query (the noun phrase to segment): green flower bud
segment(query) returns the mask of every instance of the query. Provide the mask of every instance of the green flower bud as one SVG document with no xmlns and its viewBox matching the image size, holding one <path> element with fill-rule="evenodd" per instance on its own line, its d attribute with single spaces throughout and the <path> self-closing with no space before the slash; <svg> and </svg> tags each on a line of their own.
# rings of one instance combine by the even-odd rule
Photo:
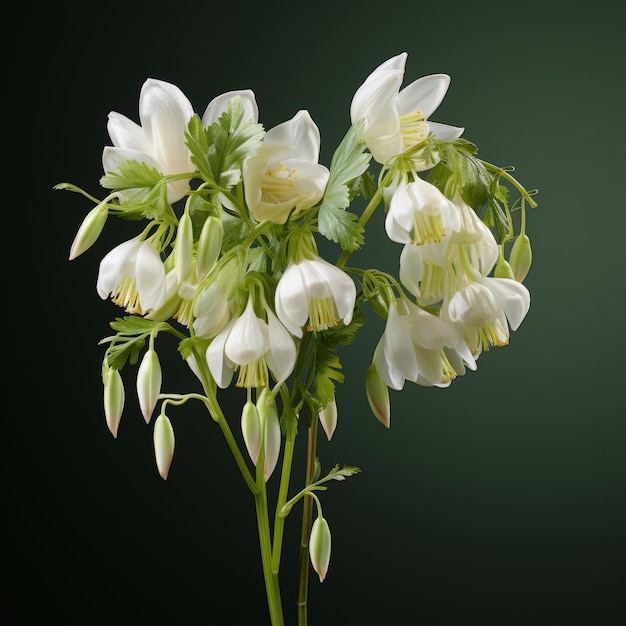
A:
<svg viewBox="0 0 626 626">
<path fill-rule="evenodd" d="M 378 372 L 373 362 L 366 371 L 366 393 L 369 404 L 372 411 L 376 417 L 382 424 L 388 428 L 390 427 L 390 407 L 389 392 L 387 386 Z"/>
<path fill-rule="evenodd" d="M 256 466 L 260 447 L 261 435 L 261 426 L 258 412 L 254 403 L 248 401 L 244 406 L 241 418 L 241 426 L 243 438 L 250 458 Z"/>
<path fill-rule="evenodd" d="M 125 392 L 121 375 L 119 370 L 107 367 L 105 372 L 104 387 L 104 410 L 107 425 L 114 438 L 117 438 L 118 429 L 124 407 L 125 397 Z"/>
<path fill-rule="evenodd" d="M 312 565 L 318 575 L 321 583 L 325 579 L 329 565 L 331 553 L 331 535 L 328 523 L 320 514 L 313 523 L 310 535 L 309 546 L 309 552 Z"/>
<path fill-rule="evenodd" d="M 214 216 L 209 216 L 206 220 L 201 231 L 198 242 L 197 250 L 196 273 L 199 282 L 212 269 L 219 256 L 221 249 L 223 237 L 223 226 L 221 220 Z"/>
<path fill-rule="evenodd" d="M 267 387 L 264 387 L 257 400 L 256 407 L 258 412 L 263 439 L 264 451 L 264 477 L 266 482 L 273 472 L 277 464 L 280 451 L 281 441 L 281 432 L 279 418 L 276 404 L 274 399 L 269 392 Z"/>
<path fill-rule="evenodd" d="M 162 380 L 162 372 L 157 353 L 153 348 L 149 348 L 145 353 L 138 371 L 136 387 L 141 410 L 146 423 L 149 423 L 160 393 Z"/>
<path fill-rule="evenodd" d="M 173 457 L 175 445 L 175 438 L 173 429 L 169 418 L 164 414 L 160 414 L 155 421 L 153 435 L 153 439 L 156 463 L 158 471 L 161 477 L 166 481 Z"/>
<path fill-rule="evenodd" d="M 518 236 L 513 244 L 510 255 L 509 261 L 513 271 L 515 279 L 519 282 L 523 282 L 529 272 L 532 262 L 532 250 L 529 237 L 524 232 Z"/>
<path fill-rule="evenodd" d="M 193 253 L 193 230 L 191 218 L 187 212 L 184 212 L 179 221 L 175 246 L 174 250 L 175 254 L 175 262 L 178 282 L 182 283 L 186 276 L 189 270 Z"/>
<path fill-rule="evenodd" d="M 102 204 L 95 207 L 87 214 L 78 230 L 70 249 L 69 260 L 73 260 L 92 246 L 98 238 L 104 227 L 108 217 L 108 209 Z"/>
<path fill-rule="evenodd" d="M 500 278 L 515 279 L 514 273 L 509 263 L 501 256 L 500 256 L 494 270 L 494 277 Z"/>
<path fill-rule="evenodd" d="M 337 407 L 335 399 L 328 403 L 324 409 L 319 414 L 320 422 L 329 441 L 330 441 L 337 425 Z"/>
</svg>

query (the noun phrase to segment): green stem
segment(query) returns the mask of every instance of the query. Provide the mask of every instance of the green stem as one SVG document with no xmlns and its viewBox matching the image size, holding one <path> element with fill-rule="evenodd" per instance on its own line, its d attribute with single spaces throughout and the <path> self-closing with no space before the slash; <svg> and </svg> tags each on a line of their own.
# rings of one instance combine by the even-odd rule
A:
<svg viewBox="0 0 626 626">
<path fill-rule="evenodd" d="M 312 520 L 313 498 L 304 498 L 299 563 L 299 571 L 297 601 L 298 626 L 307 626 L 307 608 L 309 569 L 309 542 Z M 312 483 L 315 471 L 316 452 L 317 444 L 318 421 L 315 415 L 307 432 L 308 439 L 307 444 L 307 454 L 305 476 L 305 487 Z"/>
<path fill-rule="evenodd" d="M 526 200 L 532 208 L 537 208 L 537 203 L 532 198 L 529 193 L 520 182 L 515 179 L 508 171 L 485 161 L 481 161 L 486 168 L 499 174 L 515 187 Z"/>
<path fill-rule="evenodd" d="M 382 198 L 382 193 L 379 186 L 360 217 L 358 222 L 360 226 L 364 228 L 366 224 L 379 204 Z M 348 250 L 343 250 L 337 262 L 337 267 L 343 268 L 352 252 Z"/>
</svg>

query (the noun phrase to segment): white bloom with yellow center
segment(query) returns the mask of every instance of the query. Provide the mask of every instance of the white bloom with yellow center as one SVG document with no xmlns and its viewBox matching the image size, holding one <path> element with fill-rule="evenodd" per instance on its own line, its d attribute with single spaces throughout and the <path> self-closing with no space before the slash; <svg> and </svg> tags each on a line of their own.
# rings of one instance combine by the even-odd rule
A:
<svg viewBox="0 0 626 626">
<path fill-rule="evenodd" d="M 450 77 L 445 74 L 435 74 L 422 77 L 400 90 L 404 76 L 407 53 L 401 53 L 385 62 L 372 72 L 355 93 L 351 105 L 350 111 L 352 124 L 363 119 L 365 124 L 362 137 L 375 160 L 382 165 L 394 157 L 422 143 L 432 134 L 436 140 L 450 141 L 461 136 L 465 129 L 430 121 L 430 116 L 442 102 L 450 83 Z M 433 166 L 436 162 L 425 162 L 418 151 L 415 155 L 416 168 L 427 169 Z"/>
<path fill-rule="evenodd" d="M 144 241 L 137 237 L 117 246 L 104 256 L 100 264 L 96 288 L 100 297 L 105 300 L 110 294 L 114 303 L 125 308 L 127 312 L 134 314 L 142 314 L 159 307 L 167 295 L 166 286 L 166 275 L 163 263 L 158 253 L 149 241 Z"/>
<path fill-rule="evenodd" d="M 284 325 L 294 336 L 303 337 L 303 327 L 308 321 L 307 330 L 318 331 L 337 326 L 341 320 L 348 325 L 352 319 L 356 298 L 356 287 L 351 277 L 342 270 L 319 257 L 312 259 L 306 259 L 298 263 L 290 262 L 278 283 L 275 294 L 275 307 L 277 316 Z"/>
<path fill-rule="evenodd" d="M 234 319 L 218 333 L 207 349 L 206 354 L 207 362 L 212 375 L 220 389 L 228 387 L 235 371 L 239 369 L 237 387 L 266 387 L 268 383 L 268 368 L 278 385 L 283 383 L 292 372 L 295 365 L 296 355 L 296 347 L 291 335 L 267 306 L 265 308 L 267 322 L 256 315 L 252 298 L 249 298 L 246 308 L 240 317 Z"/>
<path fill-rule="evenodd" d="M 191 160 L 185 137 L 189 122 L 194 113 L 191 103 L 178 87 L 172 84 L 154 79 L 147 79 L 142 86 L 139 99 L 140 126 L 120 113 L 111 112 L 108 117 L 107 129 L 113 145 L 105 147 L 102 156 L 103 169 L 106 173 L 118 171 L 120 162 L 124 160 L 133 160 L 144 163 L 165 175 L 171 175 L 192 172 L 196 169 Z M 189 178 L 168 183 L 168 202 L 173 203 L 183 197 L 189 188 Z M 129 197 L 135 190 L 131 189 L 118 192 L 122 199 Z"/>
<path fill-rule="evenodd" d="M 251 213 L 257 221 L 269 220 L 274 223 L 282 224 L 286 222 L 292 210 L 297 214 L 312 207 L 322 198 L 329 176 L 329 170 L 318 162 L 320 149 L 320 132 L 307 110 L 301 110 L 290 120 L 276 126 L 266 133 L 261 147 L 255 156 L 246 158 L 243 165 L 243 174 L 246 202 Z"/>
</svg>

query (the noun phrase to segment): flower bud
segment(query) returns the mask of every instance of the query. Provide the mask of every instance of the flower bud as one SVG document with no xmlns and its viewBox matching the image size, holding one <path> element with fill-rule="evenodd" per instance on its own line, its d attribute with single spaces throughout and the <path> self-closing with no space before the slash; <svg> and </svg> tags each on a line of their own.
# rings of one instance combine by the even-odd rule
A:
<svg viewBox="0 0 626 626">
<path fill-rule="evenodd" d="M 203 226 L 199 237 L 197 249 L 196 274 L 199 282 L 211 270 L 218 258 L 221 250 L 223 235 L 223 226 L 221 220 L 214 216 L 209 216 L 206 220 Z"/>
<path fill-rule="evenodd" d="M 390 407 L 389 392 L 387 386 L 378 372 L 374 364 L 371 364 L 367 370 L 366 375 L 366 393 L 369 404 L 372 411 L 376 417 L 382 424 L 388 428 L 390 427 Z"/>
<path fill-rule="evenodd" d="M 256 407 L 252 402 L 248 401 L 244 406 L 241 418 L 241 426 L 243 438 L 250 457 L 255 466 L 258 458 L 261 438 L 260 437 L 261 427 L 259 418 L 259 414 Z"/>
<path fill-rule="evenodd" d="M 146 423 L 149 423 L 160 393 L 162 380 L 162 372 L 157 353 L 153 348 L 149 348 L 145 353 L 139 368 L 137 376 L 137 393 L 141 410 Z"/>
<path fill-rule="evenodd" d="M 328 523 L 320 514 L 313 523 L 310 535 L 309 546 L 309 552 L 312 565 L 318 575 L 321 583 L 324 580 L 328 570 L 331 553 L 331 535 Z"/>
<path fill-rule="evenodd" d="M 121 375 L 119 370 L 107 367 L 105 372 L 104 389 L 104 410 L 107 425 L 114 438 L 117 438 L 117 433 L 123 410 L 125 399 L 125 392 Z"/>
<path fill-rule="evenodd" d="M 519 282 L 523 282 L 529 272 L 532 262 L 532 250 L 529 237 L 525 233 L 521 233 L 516 239 L 512 246 L 509 261 L 513 271 L 515 279 Z"/>
<path fill-rule="evenodd" d="M 182 283 L 188 272 L 191 263 L 193 251 L 193 230 L 191 218 L 187 212 L 184 212 L 179 221 L 175 246 L 175 262 L 178 282 Z"/>
<path fill-rule="evenodd" d="M 264 447 L 264 477 L 266 482 L 275 469 L 279 457 L 281 442 L 281 431 L 277 408 L 274 398 L 269 393 L 267 387 L 264 387 L 257 400 L 256 408 L 258 412 Z"/>
<path fill-rule="evenodd" d="M 514 280 L 515 278 L 513 270 L 508 262 L 501 256 L 500 256 L 494 270 L 494 276 L 498 278 L 505 278 Z"/>
<path fill-rule="evenodd" d="M 108 215 L 108 209 L 102 204 L 95 207 L 87 214 L 78 230 L 70 249 L 69 260 L 73 260 L 92 246 L 98 238 L 104 228 Z"/>
<path fill-rule="evenodd" d="M 166 481 L 173 457 L 175 445 L 175 438 L 173 429 L 170 420 L 165 414 L 161 413 L 157 418 L 154 425 L 153 439 L 156 463 L 160 476 Z"/>
<path fill-rule="evenodd" d="M 330 441 L 337 425 L 337 407 L 335 399 L 331 400 L 319 414 L 320 421 L 328 440 Z"/>
</svg>

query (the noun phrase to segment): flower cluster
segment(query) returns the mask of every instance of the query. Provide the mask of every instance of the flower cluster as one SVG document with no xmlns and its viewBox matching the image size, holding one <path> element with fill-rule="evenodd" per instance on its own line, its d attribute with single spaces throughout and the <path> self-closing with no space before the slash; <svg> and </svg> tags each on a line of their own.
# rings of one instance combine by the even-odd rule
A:
<svg viewBox="0 0 626 626">
<path fill-rule="evenodd" d="M 495 346 L 505 346 L 530 309 L 530 294 L 522 283 L 531 266 L 530 240 L 525 231 L 526 209 L 537 204 L 509 171 L 478 159 L 476 146 L 462 137 L 465 129 L 430 120 L 449 89 L 450 78 L 442 73 L 419 78 L 402 89 L 407 55 L 403 52 L 378 66 L 355 92 L 350 107 L 350 126 L 328 167 L 320 163 L 320 131 L 307 110 L 299 110 L 292 118 L 266 131 L 259 121 L 259 110 L 253 90 L 229 91 L 213 99 L 200 116 L 175 85 L 151 78 L 144 83 L 139 98 L 139 125 L 116 111 L 109 114 L 108 130 L 112 145 L 103 148 L 101 185 L 110 192 L 102 201 L 66 182 L 56 187 L 81 193 L 94 202 L 71 244 L 70 259 L 74 259 L 94 245 L 111 215 L 126 219 L 136 232 L 105 255 L 98 268 L 97 291 L 102 299 L 111 298 L 127 315 L 112 322 L 102 369 L 105 419 L 116 438 L 126 398 L 121 370 L 138 362 L 136 390 L 144 420 L 149 424 L 160 401 L 153 437 L 157 469 L 164 479 L 168 477 L 174 453 L 175 434 L 166 410 L 190 400 L 199 400 L 224 432 L 240 470 L 257 503 L 283 454 L 283 466 L 273 539 L 259 526 L 272 624 L 282 624 L 282 609 L 276 601 L 277 564 L 284 520 L 297 500 L 305 499 L 303 527 L 309 534 L 310 561 L 322 581 L 330 562 L 330 530 L 316 493 L 327 480 L 342 480 L 359 469 L 335 466 L 323 479 L 313 468 L 318 423 L 330 440 L 337 426 L 336 385 L 345 380 L 336 348 L 353 342 L 370 309 L 386 321 L 365 377 L 364 389 L 375 417 L 390 427 L 389 389 L 401 390 L 407 381 L 429 387 L 445 387 L 468 370 L 476 370 L 479 355 Z M 375 268 L 354 268 L 346 263 L 353 252 L 364 246 L 367 222 L 377 208 L 385 212 L 385 235 L 399 246 L 397 277 Z M 162 392 L 162 368 L 155 343 L 162 332 L 178 338 L 180 356 L 200 382 L 203 392 L 183 395 Z M 287 501 L 294 440 L 302 421 L 311 443 L 304 488 Z M 249 469 L 219 402 L 219 390 L 233 385 L 243 390 L 240 435 L 253 469 Z M 318 252 L 319 236 L 339 245 L 333 263 Z M 312 522 L 312 502 L 317 506 L 318 517 Z M 520 195 L 514 203 L 509 199 L 511 189 Z"/>
</svg>

